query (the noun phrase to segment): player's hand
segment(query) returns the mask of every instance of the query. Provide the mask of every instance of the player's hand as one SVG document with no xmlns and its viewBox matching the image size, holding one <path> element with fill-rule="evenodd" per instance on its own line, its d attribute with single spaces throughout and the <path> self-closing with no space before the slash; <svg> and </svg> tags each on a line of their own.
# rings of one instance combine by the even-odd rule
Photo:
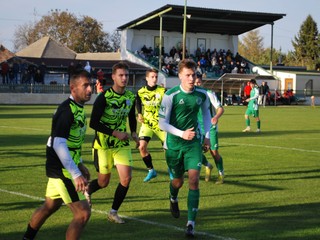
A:
<svg viewBox="0 0 320 240">
<path fill-rule="evenodd" d="M 131 135 L 133 140 L 136 142 L 136 148 L 135 146 L 136 149 L 139 148 L 140 143 L 139 140 L 139 139 L 136 133 L 134 131 Z"/>
<path fill-rule="evenodd" d="M 143 123 L 144 123 L 144 119 L 142 114 L 138 114 L 138 122 Z"/>
<path fill-rule="evenodd" d="M 203 151 L 206 152 L 210 149 L 210 139 L 209 138 L 205 138 L 204 141 L 203 147 Z"/>
<path fill-rule="evenodd" d="M 80 163 L 78 166 L 78 167 L 82 174 L 86 179 L 88 182 L 90 179 L 90 174 L 89 170 L 85 167 L 83 163 Z"/>
<path fill-rule="evenodd" d="M 217 117 L 213 117 L 211 120 L 212 125 L 217 125 L 218 121 L 218 118 Z"/>
<path fill-rule="evenodd" d="M 112 134 L 112 135 L 120 140 L 124 141 L 129 139 L 129 134 L 125 132 L 121 132 L 116 130 L 114 130 Z"/>
<path fill-rule="evenodd" d="M 77 192 L 81 192 L 84 193 L 86 189 L 86 187 L 88 183 L 88 182 L 85 177 L 81 175 L 81 176 L 78 177 L 74 179 L 75 187 Z"/>
<path fill-rule="evenodd" d="M 188 129 L 183 132 L 182 138 L 186 140 L 191 140 L 195 137 L 196 133 L 197 132 L 193 131 L 194 127 L 193 127 L 189 129 Z"/>
</svg>

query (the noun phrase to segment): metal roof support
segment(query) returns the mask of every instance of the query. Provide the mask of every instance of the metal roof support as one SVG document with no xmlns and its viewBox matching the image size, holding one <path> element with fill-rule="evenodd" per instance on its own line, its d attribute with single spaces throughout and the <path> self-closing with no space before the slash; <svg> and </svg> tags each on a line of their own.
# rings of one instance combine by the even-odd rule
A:
<svg viewBox="0 0 320 240">
<path fill-rule="evenodd" d="M 171 7 L 167 8 L 167 9 L 155 14 L 140 21 L 127 27 L 127 29 L 132 28 L 143 23 L 148 21 L 156 17 L 158 17 L 172 10 L 172 7 Z"/>
<path fill-rule="evenodd" d="M 159 71 L 161 71 L 162 55 L 162 15 L 159 16 L 160 20 L 160 28 L 159 32 L 160 30 L 159 37 L 160 37 L 159 42 L 160 42 L 159 47 L 159 53 L 158 62 L 159 60 L 158 65 Z"/>
<path fill-rule="evenodd" d="M 185 0 L 184 10 L 183 21 L 183 47 L 182 52 L 183 50 L 182 56 L 182 60 L 186 59 L 185 58 L 186 44 L 186 14 L 187 4 L 187 0 Z"/>
<path fill-rule="evenodd" d="M 271 26 L 271 43 L 270 58 L 270 72 L 272 76 L 273 74 L 272 64 L 273 58 L 273 29 L 274 23 L 272 23 Z"/>
</svg>

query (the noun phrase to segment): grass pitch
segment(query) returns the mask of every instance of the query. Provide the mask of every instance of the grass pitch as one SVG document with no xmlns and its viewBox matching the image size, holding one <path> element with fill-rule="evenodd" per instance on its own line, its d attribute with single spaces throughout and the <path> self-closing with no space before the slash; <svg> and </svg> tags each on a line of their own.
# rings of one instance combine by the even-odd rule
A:
<svg viewBox="0 0 320 240">
<path fill-rule="evenodd" d="M 220 153 L 223 157 L 226 177 L 224 185 L 215 185 L 214 181 L 204 182 L 204 169 L 202 169 L 200 187 L 200 207 L 196 223 L 196 239 L 313 239 L 320 239 L 320 190 L 319 186 L 320 170 L 320 107 L 312 108 L 308 106 L 283 106 L 260 108 L 262 134 L 255 133 L 256 126 L 255 121 L 251 118 L 252 133 L 241 133 L 245 126 L 244 116 L 245 106 L 227 106 L 219 124 L 219 133 Z M 0 216 L 0 240 L 21 239 L 32 213 L 43 201 L 46 183 L 45 168 L 45 145 L 50 131 L 52 114 L 57 106 L 18 106 L 0 105 Z M 147 172 L 137 150 L 133 150 L 134 162 L 133 178 L 126 198 L 118 213 L 125 218 L 126 224 L 120 225 L 112 224 L 106 220 L 106 213 L 111 207 L 114 191 L 118 183 L 118 177 L 114 170 L 109 187 L 99 191 L 93 195 L 93 209 L 91 218 L 81 238 L 85 240 L 116 239 L 184 239 L 184 231 L 187 218 L 187 183 L 182 188 L 179 195 L 181 214 L 180 220 L 172 218 L 169 209 L 168 193 L 169 179 L 162 149 L 159 141 L 155 139 L 148 144 L 158 176 L 147 184 L 142 182 Z M 53 240 L 64 239 L 64 235 L 71 218 L 71 212 L 64 206 L 49 219 L 37 235 L 37 239 Z M 88 128 L 83 154 L 85 163 L 91 172 L 92 178 L 97 177 L 91 159 L 91 144 L 93 137 L 93 130 Z M 86 112 L 90 118 L 91 106 L 86 106 Z M 207 154 L 209 161 L 213 163 L 212 158 Z M 213 177 L 217 174 L 214 168 Z"/>
</svg>

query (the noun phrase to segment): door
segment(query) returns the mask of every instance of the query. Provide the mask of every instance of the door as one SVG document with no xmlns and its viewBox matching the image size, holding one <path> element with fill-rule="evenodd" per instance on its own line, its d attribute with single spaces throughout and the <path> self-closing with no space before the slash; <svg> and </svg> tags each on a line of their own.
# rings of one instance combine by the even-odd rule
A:
<svg viewBox="0 0 320 240">
<path fill-rule="evenodd" d="M 284 90 L 293 89 L 293 78 L 285 78 L 285 86 Z"/>
</svg>

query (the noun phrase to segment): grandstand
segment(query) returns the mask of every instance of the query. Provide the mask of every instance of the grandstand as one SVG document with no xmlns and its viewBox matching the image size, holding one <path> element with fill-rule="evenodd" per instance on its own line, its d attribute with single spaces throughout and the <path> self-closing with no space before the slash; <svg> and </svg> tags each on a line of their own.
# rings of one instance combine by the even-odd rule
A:
<svg viewBox="0 0 320 240">
<path fill-rule="evenodd" d="M 90 61 L 91 66 L 95 69 L 101 68 L 104 70 L 106 79 L 110 79 L 111 68 L 114 63 L 121 60 L 126 61 L 130 67 L 130 79 L 129 88 L 134 91 L 144 85 L 144 73 L 146 69 L 151 67 L 160 69 L 159 83 L 169 88 L 179 83 L 176 70 L 177 63 L 182 57 L 182 35 L 184 7 L 169 4 L 118 27 L 121 32 L 121 48 L 119 53 L 95 53 L 77 54 L 51 38 L 43 38 L 17 53 L 15 57 L 8 59 L 9 62 L 16 58 L 38 66 L 44 61 L 47 65 L 47 72 L 45 86 L 38 87 L 40 93 L 68 93 L 66 85 L 67 69 L 71 62 L 81 62 Z M 287 87 L 285 77 L 278 72 L 278 76 L 268 69 L 256 65 L 238 54 L 238 36 L 249 31 L 268 24 L 273 28 L 274 22 L 283 18 L 285 14 L 239 11 L 191 7 L 187 7 L 186 49 L 185 56 L 193 59 L 199 63 L 199 70 L 203 75 L 206 86 L 212 88 L 216 91 L 221 92 L 221 97 L 224 91 L 229 95 L 236 94 L 241 94 L 241 85 L 250 78 L 256 78 L 259 84 L 260 79 L 268 79 L 269 85 L 276 89 L 283 89 Z M 313 91 L 305 86 L 309 86 L 320 90 L 319 82 L 311 84 L 304 83 L 298 84 L 295 77 L 290 86 L 297 92 L 309 93 Z M 10 86 L 0 85 L 0 93 L 11 92 L 35 93 L 33 86 L 18 86 L 12 89 Z M 207 61 L 203 65 L 202 58 Z"/>
</svg>

